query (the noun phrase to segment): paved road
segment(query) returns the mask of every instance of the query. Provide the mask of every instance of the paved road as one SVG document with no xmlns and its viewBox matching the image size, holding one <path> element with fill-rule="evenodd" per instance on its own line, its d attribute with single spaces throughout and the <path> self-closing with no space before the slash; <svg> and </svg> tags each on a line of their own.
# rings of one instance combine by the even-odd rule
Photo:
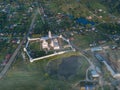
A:
<svg viewBox="0 0 120 90">
<path fill-rule="evenodd" d="M 95 68 L 95 67 L 91 60 L 88 58 L 87 57 L 84 53 L 82 49 L 78 48 L 76 45 L 75 46 L 71 40 L 70 43 L 76 50 L 80 52 L 80 56 L 81 55 L 87 60 L 91 67 L 91 68 Z"/>
<path fill-rule="evenodd" d="M 23 44 L 27 37 L 28 37 L 30 33 L 33 28 L 34 23 L 38 12 L 37 10 L 33 16 L 33 18 L 29 29 L 27 34 L 23 37 L 23 39 L 13 54 L 8 62 L 3 69 L 0 74 L 0 79 L 4 77 L 4 76 L 7 72 L 11 65 L 15 59 Z"/>
<path fill-rule="evenodd" d="M 29 35 L 31 31 L 32 31 L 35 20 L 38 13 L 38 10 L 35 10 L 37 11 L 33 14 L 33 18 L 29 28 L 29 30 L 26 36 L 25 35 L 25 40 Z"/>
<path fill-rule="evenodd" d="M 10 67 L 12 63 L 15 59 L 15 58 L 17 55 L 24 41 L 23 39 L 22 41 L 19 45 L 17 49 L 15 51 L 11 57 L 9 61 L 5 66 L 0 74 L 0 79 L 4 76 Z"/>
<path fill-rule="evenodd" d="M 86 54 L 85 56 L 83 50 L 79 48 L 75 45 L 71 42 L 73 41 L 70 42 L 73 47 L 78 51 L 80 51 L 80 55 L 81 55 L 88 61 L 90 65 L 88 69 L 86 71 L 86 81 L 89 81 L 88 76 L 88 70 L 90 69 L 94 69 L 95 71 L 95 66 L 92 61 L 88 58 L 87 58 Z M 102 88 L 102 90 L 103 90 L 103 79 L 102 74 L 99 78 L 99 83 Z M 74 85 L 74 86 L 78 85 L 79 82 Z M 90 81 L 92 81 L 91 79 Z"/>
</svg>

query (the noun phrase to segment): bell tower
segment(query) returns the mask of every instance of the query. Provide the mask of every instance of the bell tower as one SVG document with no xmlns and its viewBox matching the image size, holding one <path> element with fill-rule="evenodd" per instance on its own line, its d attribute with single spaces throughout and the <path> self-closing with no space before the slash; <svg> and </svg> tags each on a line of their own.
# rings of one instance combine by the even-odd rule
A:
<svg viewBox="0 0 120 90">
<path fill-rule="evenodd" d="M 50 30 L 48 33 L 48 37 L 51 38 L 52 38 L 52 35 Z"/>
</svg>

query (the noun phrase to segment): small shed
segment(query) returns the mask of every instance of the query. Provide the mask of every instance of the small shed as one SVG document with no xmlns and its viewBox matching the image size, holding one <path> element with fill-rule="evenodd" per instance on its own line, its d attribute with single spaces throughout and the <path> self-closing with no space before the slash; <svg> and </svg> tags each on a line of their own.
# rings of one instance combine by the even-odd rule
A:
<svg viewBox="0 0 120 90">
<path fill-rule="evenodd" d="M 101 47 L 95 47 L 91 48 L 91 50 L 92 52 L 97 51 L 102 51 L 104 49 Z"/>
</svg>

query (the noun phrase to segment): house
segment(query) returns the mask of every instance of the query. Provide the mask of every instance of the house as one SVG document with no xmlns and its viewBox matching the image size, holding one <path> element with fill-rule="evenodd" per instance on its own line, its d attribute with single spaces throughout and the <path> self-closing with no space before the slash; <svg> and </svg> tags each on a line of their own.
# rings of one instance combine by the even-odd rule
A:
<svg viewBox="0 0 120 90">
<path fill-rule="evenodd" d="M 104 11 L 102 9 L 98 9 L 99 13 L 100 12 Z"/>
<path fill-rule="evenodd" d="M 9 60 L 11 56 L 10 54 L 7 54 L 5 57 L 6 60 Z"/>
<path fill-rule="evenodd" d="M 88 16 L 87 19 L 90 20 L 92 19 L 92 16 Z"/>
<path fill-rule="evenodd" d="M 20 40 L 19 41 L 18 39 L 17 44 L 20 44 Z"/>
<path fill-rule="evenodd" d="M 98 78 L 99 76 L 99 74 L 95 71 L 97 70 L 91 70 L 91 74 L 93 78 Z"/>
<path fill-rule="evenodd" d="M 11 54 L 7 54 L 5 57 L 5 59 L 2 63 L 1 65 L 4 66 L 7 64 L 11 56 Z"/>
</svg>

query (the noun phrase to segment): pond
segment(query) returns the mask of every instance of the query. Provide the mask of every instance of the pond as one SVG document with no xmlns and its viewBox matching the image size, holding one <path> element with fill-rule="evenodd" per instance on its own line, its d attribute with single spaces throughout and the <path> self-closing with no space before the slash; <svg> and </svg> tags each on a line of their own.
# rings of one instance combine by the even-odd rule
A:
<svg viewBox="0 0 120 90">
<path fill-rule="evenodd" d="M 82 17 L 76 18 L 76 20 L 74 16 L 69 14 L 70 15 L 66 15 L 72 20 L 75 20 L 76 23 L 86 25 L 88 24 L 95 25 L 95 22 L 87 20 L 86 18 Z"/>
<path fill-rule="evenodd" d="M 76 21 L 76 23 L 86 25 L 88 24 L 95 25 L 95 22 L 87 20 L 87 19 L 80 17 L 82 18 L 78 18 L 74 21 Z"/>
<path fill-rule="evenodd" d="M 71 56 L 71 57 L 60 59 L 62 60 L 55 60 L 50 62 L 47 67 L 47 72 L 50 73 L 48 74 L 52 76 L 63 77 L 66 79 L 69 79 L 67 78 L 71 77 L 75 76 L 78 70 L 79 68 L 80 70 L 81 65 L 80 60 L 81 62 L 80 57 L 76 56 Z"/>
</svg>

